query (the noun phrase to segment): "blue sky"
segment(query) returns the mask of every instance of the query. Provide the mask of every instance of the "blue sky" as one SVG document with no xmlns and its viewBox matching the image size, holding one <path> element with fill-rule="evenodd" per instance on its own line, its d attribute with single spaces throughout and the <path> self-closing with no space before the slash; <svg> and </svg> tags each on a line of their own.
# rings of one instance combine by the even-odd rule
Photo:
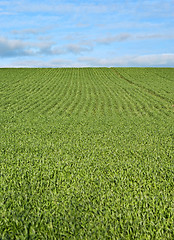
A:
<svg viewBox="0 0 174 240">
<path fill-rule="evenodd" d="M 119 1 L 107 0 L 91 0 L 85 1 L 77 0 L 73 1 L 69 0 L 65 1 L 53 0 L 10 0 L 6 1 L 0 0 L 0 67 L 76 67 L 119 66 L 145 66 L 174 67 L 174 0 L 161 0 L 143 0 L 139 1 L 135 0 Z"/>
</svg>

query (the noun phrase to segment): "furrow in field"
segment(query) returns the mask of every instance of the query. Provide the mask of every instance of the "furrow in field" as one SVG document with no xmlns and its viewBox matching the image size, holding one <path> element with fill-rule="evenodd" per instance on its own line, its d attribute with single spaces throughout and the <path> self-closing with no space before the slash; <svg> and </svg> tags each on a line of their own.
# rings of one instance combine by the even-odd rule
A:
<svg viewBox="0 0 174 240">
<path fill-rule="evenodd" d="M 40 77 L 40 75 L 38 71 L 38 76 L 33 76 L 32 80 L 33 82 L 33 88 L 32 88 L 26 92 L 25 92 L 24 96 L 19 98 L 19 102 L 18 107 L 19 105 L 19 111 L 22 112 L 28 111 L 29 109 L 31 110 L 35 108 L 35 102 L 39 100 L 40 99 L 42 95 L 41 95 L 44 90 L 45 87 L 46 89 L 47 83 L 47 76 L 49 76 L 49 70 L 45 70 L 43 74 L 41 79 L 39 79 Z M 38 78 L 39 80 L 39 81 L 37 80 Z"/>
<path fill-rule="evenodd" d="M 88 102 L 89 100 L 90 102 L 89 95 L 89 94 L 87 90 L 89 85 L 89 83 L 86 77 L 87 77 L 86 74 L 86 69 L 80 69 L 79 74 L 80 72 L 79 79 L 79 80 L 81 84 L 81 89 L 79 89 L 80 93 L 79 92 L 80 96 L 80 97 L 79 101 L 76 106 L 74 105 L 72 109 L 71 108 L 72 114 L 77 115 L 77 116 L 82 114 L 82 113 L 86 114 L 84 112 L 85 106 Z"/>
<path fill-rule="evenodd" d="M 6 95 L 4 96 L 9 97 L 8 94 L 11 96 L 11 95 L 15 94 L 25 86 L 25 81 L 29 79 L 27 78 L 31 76 L 35 73 L 36 75 L 37 69 L 34 73 L 33 69 L 30 71 L 26 71 L 23 69 L 8 69 L 5 72 L 1 70 L 1 84 L 0 89 L 2 88 L 6 94 Z M 6 91 L 7 89 L 8 91 L 8 92 Z"/>
<path fill-rule="evenodd" d="M 105 94 L 105 99 L 106 99 L 105 101 L 106 103 L 104 107 L 105 108 L 105 112 L 108 113 L 113 114 L 111 113 L 115 112 L 114 105 L 114 99 L 115 97 L 113 93 L 113 90 L 109 88 L 108 87 L 106 83 L 107 81 L 107 76 L 105 74 L 105 70 L 101 69 L 96 69 L 94 70 L 96 75 L 98 75 L 98 85 L 101 86 L 102 86 L 102 88 Z"/>
<path fill-rule="evenodd" d="M 48 78 L 47 82 L 48 81 L 47 91 L 43 94 L 43 99 L 39 100 L 41 101 L 41 103 L 38 107 L 38 111 L 42 113 L 42 114 L 46 114 L 52 109 L 60 103 L 61 99 L 61 94 L 63 94 L 69 87 L 68 81 L 65 79 L 66 75 L 66 69 L 55 69 L 54 76 L 52 73 L 51 78 L 52 79 L 51 82 Z"/>
<path fill-rule="evenodd" d="M 159 71 L 155 69 L 152 72 L 151 70 L 151 75 L 153 78 L 154 79 L 158 79 L 158 91 L 159 91 L 161 95 L 165 96 L 169 101 L 171 103 L 173 103 L 174 95 L 174 87 L 171 86 L 174 86 L 174 76 L 170 78 L 168 77 L 170 76 L 165 76 L 164 72 L 163 75 L 159 74 L 160 71 Z M 147 73 L 147 68 L 146 71 Z M 173 85 L 172 83 L 173 81 Z"/>
<path fill-rule="evenodd" d="M 165 85 L 171 84 L 171 81 L 174 81 L 173 70 L 172 68 L 167 68 L 169 69 L 165 68 L 166 69 L 162 68 L 142 68 L 144 69 L 140 69 L 142 70 L 138 72 L 140 72 L 140 76 L 145 75 L 153 79 L 154 80 L 155 80 L 154 76 L 156 76 L 162 80 L 164 80 L 164 79 L 168 81 L 165 81 Z M 137 73 L 137 70 L 136 71 Z"/>
<path fill-rule="evenodd" d="M 119 70 L 114 68 L 115 73 L 120 76 L 120 78 L 124 79 L 126 81 L 131 84 L 141 88 L 142 89 L 152 95 L 162 99 L 163 100 L 167 101 L 167 102 L 171 100 L 166 97 L 161 95 L 157 92 L 152 89 L 150 89 L 142 84 L 137 83 L 137 82 L 131 80 L 132 76 L 131 78 L 131 75 L 128 74 L 128 72 L 127 70 L 126 75 L 130 76 L 129 77 L 125 77 L 123 73 L 122 75 Z"/>
<path fill-rule="evenodd" d="M 84 113 L 84 115 L 89 116 L 93 115 L 94 114 L 93 103 L 95 100 L 94 88 L 95 89 L 94 83 L 91 78 L 90 75 L 89 69 L 87 68 L 85 69 L 84 70 L 84 79 L 86 86 L 86 99 L 84 99 L 84 104 L 81 105 L 83 105 L 81 109 L 79 108 L 78 112 L 77 113 L 81 115 Z"/>
<path fill-rule="evenodd" d="M 69 100 L 69 101 L 66 106 L 66 114 L 71 115 L 72 115 L 75 109 L 78 108 L 78 104 L 79 105 L 81 101 L 82 91 L 83 87 L 82 82 L 83 79 L 81 79 L 80 70 L 81 69 L 76 68 L 74 69 L 73 70 L 74 73 L 73 77 L 73 81 L 77 84 L 75 85 L 74 86 L 73 92 L 70 99 Z"/>
<path fill-rule="evenodd" d="M 62 92 L 59 104 L 57 106 L 57 110 L 56 110 L 58 115 L 62 115 L 66 114 L 66 110 L 69 104 L 73 101 L 72 96 L 76 95 L 75 94 L 77 83 L 75 82 L 73 78 L 74 72 L 72 69 L 67 69 L 68 73 L 65 77 L 65 81 L 68 83 L 68 87 L 66 88 L 64 88 L 63 92 Z"/>
<path fill-rule="evenodd" d="M 149 95 L 148 93 L 143 91 L 142 90 L 141 94 L 139 89 L 136 89 L 136 92 L 139 93 L 138 98 L 139 100 L 140 98 L 148 110 L 151 116 L 152 115 L 162 113 L 165 115 L 168 115 L 168 109 L 165 103 L 163 102 L 158 98 L 157 98 L 154 96 Z"/>
<path fill-rule="evenodd" d="M 168 115 L 171 110 L 171 106 L 168 101 L 167 101 L 162 98 L 157 97 L 159 96 L 149 94 L 149 92 L 145 91 L 144 88 L 142 90 L 139 86 L 135 85 L 134 85 L 139 92 L 143 95 L 145 103 L 149 105 L 150 105 L 151 111 L 153 114 L 157 111 L 158 112 L 163 112 L 164 115 Z M 149 72 L 147 75 L 145 74 L 147 69 L 146 68 L 144 72 L 143 70 L 143 75 L 145 75 L 145 76 L 139 75 L 137 76 L 136 81 L 138 81 L 138 76 L 141 80 L 140 83 L 144 77 L 145 78 L 149 78 L 147 76 L 148 76 Z M 161 84 L 159 80 L 152 86 L 158 86 L 158 85 L 162 86 L 162 82 Z M 153 76 L 150 75 L 151 79 L 154 79 L 155 76 L 151 75 Z M 146 103 L 145 98 L 147 98 L 147 102 Z M 141 71 L 138 71 L 138 73 L 142 71 L 142 68 Z M 133 75 L 130 75 L 130 79 L 132 76 Z M 126 73 L 128 72 L 127 70 Z M 149 83 L 149 80 L 148 81 Z"/>
<path fill-rule="evenodd" d="M 99 105 L 101 100 L 100 99 L 100 86 L 96 84 L 96 80 L 94 74 L 92 73 L 94 72 L 89 69 L 88 68 L 87 74 L 88 72 L 88 78 L 90 79 L 90 83 L 92 87 L 91 90 L 91 102 L 89 106 L 89 115 L 96 115 L 99 111 Z"/>
<path fill-rule="evenodd" d="M 91 112 L 92 114 L 92 97 L 93 87 L 93 83 L 89 77 L 89 69 L 85 68 L 81 70 L 83 83 L 83 93 L 81 101 L 78 106 L 79 107 L 75 109 L 74 114 L 77 115 L 86 115 L 84 116 L 90 115 Z"/>
<path fill-rule="evenodd" d="M 49 106 L 48 104 L 44 111 L 48 114 L 51 115 L 57 115 L 58 113 L 59 106 L 61 101 L 69 87 L 69 82 L 67 78 L 68 78 L 66 73 L 67 73 L 68 70 L 64 68 L 62 72 L 60 68 L 58 71 L 61 71 L 61 74 L 60 72 L 55 76 L 55 80 L 57 83 L 53 91 L 49 101 L 51 101 L 50 102 Z"/>
<path fill-rule="evenodd" d="M 120 89 L 119 93 L 119 97 L 117 98 L 121 99 L 121 102 L 124 102 L 128 109 L 127 112 L 129 113 L 130 111 L 130 115 L 135 114 L 142 115 L 141 108 L 137 106 L 140 104 L 138 104 L 139 102 L 138 103 L 133 100 L 135 99 L 131 97 L 130 93 L 130 89 L 128 89 L 123 85 L 122 87 L 122 81 L 120 85 L 119 83 L 119 79 L 117 77 L 114 82 L 113 79 L 113 78 L 110 78 L 111 81 L 109 81 L 109 85 L 112 85 L 112 87 L 114 93 L 117 86 L 118 89 Z M 116 87 L 113 85 L 116 83 Z M 114 77 L 115 79 L 115 76 L 113 76 Z M 123 103 L 122 104 L 124 107 Z"/>
<path fill-rule="evenodd" d="M 31 88 L 29 88 L 24 91 L 23 90 L 23 94 L 17 96 L 17 101 L 15 105 L 14 104 L 14 108 L 17 107 L 17 111 L 21 112 L 25 111 L 23 110 L 29 107 L 27 106 L 31 106 L 35 98 L 35 94 L 37 93 L 43 88 L 42 85 L 45 86 L 46 86 L 46 78 L 45 80 L 44 77 L 45 75 L 48 70 L 45 70 L 43 76 L 42 75 L 42 81 L 37 81 L 38 77 L 39 79 L 40 77 L 39 71 L 37 75 L 34 74 L 32 78 L 28 78 L 28 82 L 30 82 L 31 86 Z M 44 80 L 43 82 L 43 78 Z"/>
<path fill-rule="evenodd" d="M 142 99 L 141 102 L 142 102 L 142 106 L 146 106 L 146 108 L 150 115 L 153 114 L 154 114 L 154 106 L 156 106 L 159 110 L 160 111 L 164 111 L 164 114 L 166 114 L 164 110 L 165 109 L 167 108 L 165 107 L 163 99 L 159 98 L 158 96 L 149 94 L 149 92 L 145 90 L 140 88 L 141 87 L 136 84 L 133 84 L 130 82 L 126 80 L 126 82 L 133 86 L 137 91 L 139 91 L 140 94 L 138 98 L 139 100 Z M 123 75 L 122 79 L 125 80 Z M 144 100 L 147 98 L 147 101 Z M 114 70 L 115 72 L 115 69 Z"/>
<path fill-rule="evenodd" d="M 116 113 L 117 107 L 114 100 L 115 97 L 112 91 L 110 91 L 110 90 L 106 84 L 106 79 L 104 77 L 103 72 L 101 68 L 100 69 L 96 68 L 97 69 L 93 69 L 93 74 L 94 74 L 97 81 L 97 85 L 99 85 L 101 89 L 100 94 L 101 102 L 100 107 L 105 115 L 109 114 L 114 115 L 112 114 Z"/>
<path fill-rule="evenodd" d="M 97 68 L 71 69 L 66 68 L 64 69 L 18 69 L 12 69 L 8 74 L 8 71 L 1 71 L 1 84 L 0 86 L 2 99 L 0 105 L 4 109 L 8 108 L 18 113 L 34 113 L 47 114 L 56 116 L 61 115 L 83 115 L 87 116 L 100 115 L 113 115 L 119 113 L 129 116 L 136 115 L 158 115 L 161 113 L 168 116 L 172 110 L 171 105 L 172 100 L 168 98 L 172 95 L 170 87 L 170 80 L 167 84 L 162 77 L 158 76 L 158 69 L 134 69 Z M 149 84 L 152 80 L 152 88 L 149 92 Z M 156 86 L 158 90 L 154 90 Z"/>
<path fill-rule="evenodd" d="M 104 76 L 104 72 L 101 68 L 99 69 L 94 69 L 94 72 L 96 76 L 97 82 L 98 80 L 97 84 L 101 87 L 101 93 L 102 103 L 101 108 L 103 108 L 103 112 L 106 114 L 114 114 L 118 111 L 118 107 L 116 102 L 115 99 L 117 99 L 116 93 L 115 95 L 111 89 L 110 89 L 106 83 L 107 80 L 106 79 Z"/>
<path fill-rule="evenodd" d="M 34 86 L 35 86 L 34 81 L 32 81 L 34 75 L 37 79 L 37 70 L 33 72 L 34 71 L 29 72 L 25 72 L 20 69 L 19 70 L 18 74 L 12 76 L 8 76 L 6 77 L 11 79 L 10 80 L 5 88 L 3 88 L 4 96 L 2 96 L 1 101 L 5 107 L 6 102 L 12 106 L 13 105 L 19 105 L 20 99 L 22 99 L 26 98 L 26 92 Z M 16 78 L 18 78 L 17 80 L 16 82 Z M 14 83 L 15 81 L 15 85 Z"/>
<path fill-rule="evenodd" d="M 52 79 L 52 74 L 51 70 L 47 70 L 47 68 L 42 76 L 42 82 L 40 79 L 40 85 L 38 85 L 38 88 L 35 88 L 34 91 L 30 91 L 28 97 L 29 98 L 24 99 L 23 106 L 21 110 L 20 108 L 20 112 L 23 112 L 38 111 L 39 113 L 38 109 L 43 107 L 45 101 L 47 101 L 45 95 L 46 97 L 48 93 L 52 91 L 52 84 L 56 83 L 55 82 L 53 77 Z M 37 77 L 36 79 L 34 78 L 37 83 Z"/>
<path fill-rule="evenodd" d="M 87 116 L 94 116 L 92 115 L 96 114 L 96 110 L 95 106 L 97 105 L 98 99 L 98 94 L 96 93 L 96 89 L 95 84 L 91 75 L 90 70 L 89 68 L 86 68 L 84 74 L 84 82 L 86 85 L 86 100 L 85 97 L 81 109 L 79 109 L 78 114 L 82 114 L 81 115 L 85 114 Z"/>
<path fill-rule="evenodd" d="M 170 76 L 167 75 L 166 77 L 165 73 L 163 73 L 161 74 L 159 70 L 157 70 L 152 74 L 154 74 L 163 79 L 166 81 L 166 80 L 170 82 L 171 85 L 171 82 L 174 82 L 174 77 Z"/>
<path fill-rule="evenodd" d="M 132 104 L 136 107 L 137 112 L 141 113 L 141 115 L 147 114 L 148 115 L 152 115 L 151 109 L 150 108 L 146 102 L 144 101 L 144 97 L 142 97 L 143 92 L 141 91 L 135 91 L 138 90 L 136 89 L 141 90 L 135 86 L 130 84 L 126 82 L 124 83 L 123 79 L 118 76 L 117 77 L 118 81 L 120 81 L 120 84 L 125 91 L 127 91 L 131 98 L 130 100 Z"/>
<path fill-rule="evenodd" d="M 129 92 L 124 89 L 120 83 L 119 85 L 119 79 L 115 77 L 110 70 L 106 69 L 103 70 L 103 76 L 105 80 L 106 78 L 105 84 L 106 82 L 107 86 L 106 85 L 104 86 L 109 88 L 109 94 L 112 95 L 113 95 L 113 102 L 115 102 L 117 104 L 119 112 L 123 112 L 128 111 L 126 112 L 131 112 L 130 110 L 134 111 L 132 110 L 136 107 L 135 106 L 132 102 L 132 99 L 129 98 Z M 135 112 L 137 112 L 136 110 Z M 129 106 L 126 106 L 127 105 Z"/>
<path fill-rule="evenodd" d="M 74 101 L 76 96 L 76 92 L 78 87 L 78 82 L 76 78 L 76 71 L 75 73 L 74 69 L 70 69 L 71 72 L 70 72 L 68 81 L 70 81 L 71 87 L 67 93 L 66 92 L 65 98 L 63 97 L 61 102 L 60 103 L 59 107 L 59 111 L 61 115 L 67 115 L 67 110 L 71 105 Z"/>
<path fill-rule="evenodd" d="M 87 69 L 79 69 L 78 75 L 77 77 L 79 84 L 79 86 L 77 92 L 76 101 L 73 102 L 75 103 L 71 106 L 71 110 L 72 114 L 77 115 L 82 115 L 83 112 L 85 114 L 83 115 L 87 114 L 87 112 L 85 113 L 85 106 L 89 104 L 90 104 L 91 100 L 89 94 L 90 93 L 86 90 L 90 88 L 91 83 L 89 78 Z"/>
<path fill-rule="evenodd" d="M 132 106 L 128 100 L 129 97 L 127 93 L 121 84 L 119 84 L 119 79 L 118 79 L 113 75 L 111 74 L 113 73 L 109 71 L 111 70 L 106 69 L 105 73 L 106 77 L 109 76 L 107 79 L 108 79 L 108 86 L 111 87 L 112 92 L 116 95 L 116 94 L 118 95 L 116 101 L 120 100 L 119 101 L 121 106 L 120 111 L 120 112 L 125 111 L 123 112 L 127 111 L 129 112 L 132 107 Z M 130 106 L 127 106 L 128 105 Z"/>
<path fill-rule="evenodd" d="M 118 87 L 114 93 L 111 85 L 110 87 L 107 83 L 107 79 L 105 73 L 106 70 L 101 68 L 96 71 L 96 72 L 98 75 L 98 77 L 99 83 L 97 84 L 101 85 L 102 89 L 103 92 L 106 100 L 105 108 L 105 112 L 110 114 L 113 115 L 117 113 L 118 113 L 118 101 L 119 91 Z"/>
<path fill-rule="evenodd" d="M 20 76 L 20 84 L 19 84 L 15 87 L 17 88 L 12 90 L 14 90 L 14 94 L 16 94 L 19 100 L 25 95 L 26 98 L 27 93 L 30 93 L 30 91 L 34 91 L 37 87 L 39 84 L 40 86 L 40 81 L 36 81 L 36 78 L 37 80 L 39 76 L 40 78 L 40 71 L 42 70 L 38 69 L 34 70 L 36 71 L 32 71 L 32 74 L 30 74 L 26 75 L 24 71 L 24 73 L 25 75 Z M 45 75 L 45 70 L 44 73 Z"/>
</svg>

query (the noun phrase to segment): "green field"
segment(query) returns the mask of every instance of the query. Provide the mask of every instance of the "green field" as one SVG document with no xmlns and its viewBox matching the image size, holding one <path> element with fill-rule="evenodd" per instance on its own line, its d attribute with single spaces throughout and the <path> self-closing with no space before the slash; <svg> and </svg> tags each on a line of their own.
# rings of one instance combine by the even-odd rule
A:
<svg viewBox="0 0 174 240">
<path fill-rule="evenodd" d="M 0 69 L 0 214 L 0 239 L 95 239 L 156 239 L 161 240 L 174 239 L 174 180 L 174 120 L 174 68 L 72 68 L 46 69 Z"/>
</svg>

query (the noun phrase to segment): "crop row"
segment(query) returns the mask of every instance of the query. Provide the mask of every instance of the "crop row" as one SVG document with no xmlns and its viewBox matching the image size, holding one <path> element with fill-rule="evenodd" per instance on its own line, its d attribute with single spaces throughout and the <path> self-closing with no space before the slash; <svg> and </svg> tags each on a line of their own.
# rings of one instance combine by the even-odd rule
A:
<svg viewBox="0 0 174 240">
<path fill-rule="evenodd" d="M 172 98 L 171 87 L 169 93 L 169 87 L 165 82 L 165 87 L 163 91 L 159 92 L 159 88 L 156 90 L 157 81 L 150 81 L 155 76 L 156 70 L 150 71 L 150 80 L 146 82 L 142 79 L 149 78 L 149 73 L 145 74 L 147 70 L 134 70 L 131 76 L 132 70 L 99 68 L 89 69 L 70 69 L 32 69 L 31 71 L 19 70 L 10 70 L 11 72 L 8 77 L 8 81 L 1 85 L 1 108 L 5 110 L 10 109 L 16 112 L 23 113 L 52 114 L 56 116 L 67 115 L 83 115 L 87 116 L 100 115 L 115 115 L 119 114 L 132 115 L 154 115 L 160 113 L 167 115 L 171 110 Z M 2 78 L 6 78 L 8 70 L 1 71 Z M 158 76 L 160 80 L 158 83 L 161 89 L 164 84 L 159 84 L 164 80 Z M 136 76 L 136 81 L 132 80 Z M 140 79 L 139 83 L 137 84 L 138 79 Z M 151 85 L 149 89 L 149 84 Z M 163 93 L 165 89 L 165 94 Z"/>
</svg>

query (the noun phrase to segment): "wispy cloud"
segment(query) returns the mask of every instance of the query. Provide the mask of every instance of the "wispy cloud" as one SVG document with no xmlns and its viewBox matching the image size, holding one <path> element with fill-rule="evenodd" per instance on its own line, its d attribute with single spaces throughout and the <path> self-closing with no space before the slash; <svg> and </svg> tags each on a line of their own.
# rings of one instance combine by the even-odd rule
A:
<svg viewBox="0 0 174 240">
<path fill-rule="evenodd" d="M 140 34 L 136 36 L 136 39 L 142 40 L 141 39 L 143 40 L 148 39 L 174 39 L 174 34 L 160 34 L 156 33 L 158 34 Z"/>
<path fill-rule="evenodd" d="M 0 6 L 5 6 L 9 4 L 9 1 L 0 1 Z"/>
<path fill-rule="evenodd" d="M 102 38 L 100 38 L 96 39 L 97 44 L 98 43 L 105 44 L 109 44 L 115 42 L 121 42 L 125 41 L 129 39 L 131 39 L 132 35 L 128 33 L 122 33 L 118 34 L 114 36 L 110 36 Z"/>
<path fill-rule="evenodd" d="M 43 2 L 42 4 L 38 3 L 34 2 L 36 3 L 27 2 L 27 4 L 24 4 L 20 2 L 17 2 L 15 9 L 16 11 L 29 12 L 47 12 L 56 13 L 54 12 L 61 13 L 83 13 L 81 12 L 90 13 L 100 13 L 109 12 L 109 6 L 104 4 L 100 4 L 100 5 L 93 3 L 90 4 L 86 3 L 78 3 L 78 4 L 70 2 L 69 3 L 65 2 L 61 4 L 50 1 L 49 3 L 45 3 Z"/>
<path fill-rule="evenodd" d="M 44 32 L 40 29 L 23 29 L 21 30 L 12 30 L 12 34 L 19 35 L 31 34 L 36 35 L 42 32 Z"/>
<path fill-rule="evenodd" d="M 140 40 L 157 39 L 174 39 L 174 34 L 142 34 L 137 34 L 123 33 L 119 33 L 121 34 L 112 35 L 105 37 L 101 37 L 96 39 L 94 42 L 102 44 L 106 44 L 106 45 L 117 42 L 122 42 L 130 40 Z"/>
<path fill-rule="evenodd" d="M 45 13 L 49 12 L 54 13 L 71 13 L 80 14 L 85 13 L 96 14 L 111 13 L 115 12 L 115 13 L 124 15 L 125 14 L 129 14 L 131 15 L 136 14 L 143 17 L 147 17 L 154 16 L 152 17 L 161 16 L 169 16 L 169 14 L 173 16 L 172 12 L 174 8 L 172 5 L 174 1 L 170 0 L 163 1 L 161 0 L 156 0 L 152 1 L 144 0 L 140 2 L 132 0 L 128 1 L 103 1 L 98 3 L 97 1 L 80 2 L 64 1 L 58 2 L 60 1 L 54 1 L 50 0 L 49 2 L 47 1 L 38 2 L 29 1 L 25 0 L 21 1 L 17 1 L 11 0 L 11 4 L 16 12 L 28 12 Z"/>
<path fill-rule="evenodd" d="M 67 51 L 75 54 L 80 54 L 84 52 L 91 52 L 93 48 L 92 47 L 78 44 L 69 44 L 71 45 L 67 45 L 66 48 Z"/>
</svg>

